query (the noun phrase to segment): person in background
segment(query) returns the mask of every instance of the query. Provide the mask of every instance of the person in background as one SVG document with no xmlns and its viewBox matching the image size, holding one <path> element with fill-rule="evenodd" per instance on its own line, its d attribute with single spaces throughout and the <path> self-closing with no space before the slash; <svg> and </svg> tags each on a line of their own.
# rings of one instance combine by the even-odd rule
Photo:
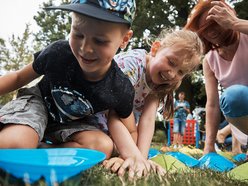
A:
<svg viewBox="0 0 248 186">
<path fill-rule="evenodd" d="M 133 109 L 135 116 L 136 125 L 138 129 L 138 137 L 132 139 L 130 134 L 132 127 L 124 125 L 121 125 L 121 121 L 117 118 L 112 117 L 108 122 L 109 131 L 115 129 L 116 133 L 112 132 L 113 139 L 122 136 L 122 146 L 117 147 L 120 154 L 120 158 L 115 158 L 105 161 L 105 166 L 122 175 L 128 165 L 132 165 L 133 160 L 126 158 L 130 151 L 140 151 L 143 157 L 147 160 L 149 150 L 154 132 L 156 114 L 160 103 L 164 104 L 164 112 L 168 118 L 173 115 L 173 93 L 179 86 L 183 78 L 189 74 L 198 67 L 203 50 L 203 45 L 196 33 L 185 30 L 174 30 L 164 29 L 156 40 L 152 44 L 149 52 L 142 49 L 135 49 L 120 53 L 115 56 L 115 59 L 121 69 L 129 78 L 135 90 L 134 107 Z M 160 167 L 149 161 L 153 170 L 160 172 Z"/>
<path fill-rule="evenodd" d="M 216 1 L 210 0 L 206 1 L 200 0 L 192 10 L 187 22 L 185 28 L 196 32 L 205 44 L 205 56 L 203 64 L 203 70 L 205 81 L 205 85 L 207 97 L 206 110 L 206 141 L 204 149 L 205 154 L 212 152 L 216 152 L 214 146 L 222 111 L 226 119 L 231 125 L 232 133 L 240 142 L 242 144 L 246 145 L 247 141 L 248 127 L 248 79 L 247 77 L 248 65 L 247 61 L 248 57 L 248 21 L 238 18 L 234 10 L 223 0 Z M 224 89 L 223 94 L 219 97 L 218 87 L 219 83 Z"/>
<path fill-rule="evenodd" d="M 230 150 L 226 148 L 229 147 L 227 146 L 231 145 L 232 156 L 233 155 L 241 154 L 242 152 L 241 144 L 232 134 L 231 128 L 231 124 L 230 124 L 225 120 L 222 122 L 221 123 L 219 129 L 217 133 L 216 139 L 216 143 L 219 149 L 222 150 Z"/>
<path fill-rule="evenodd" d="M 185 93 L 183 92 L 179 92 L 178 96 L 178 100 L 175 100 L 174 106 L 173 131 L 173 148 L 182 148 L 183 144 L 183 137 L 185 132 L 187 116 L 190 112 L 190 106 L 189 102 L 185 100 Z"/>
</svg>

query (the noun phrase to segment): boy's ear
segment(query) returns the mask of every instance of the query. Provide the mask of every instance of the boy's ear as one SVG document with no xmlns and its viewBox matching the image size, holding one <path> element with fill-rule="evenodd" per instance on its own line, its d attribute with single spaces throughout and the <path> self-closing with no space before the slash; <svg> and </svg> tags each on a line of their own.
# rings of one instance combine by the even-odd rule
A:
<svg viewBox="0 0 248 186">
<path fill-rule="evenodd" d="M 125 49 L 126 47 L 133 35 L 133 31 L 131 30 L 129 30 L 125 35 L 123 38 L 122 42 L 120 46 L 121 49 Z"/>
<path fill-rule="evenodd" d="M 156 42 L 153 42 L 151 47 L 150 52 L 153 57 L 156 55 L 157 51 L 160 47 L 161 45 L 159 41 L 154 41 Z"/>
</svg>

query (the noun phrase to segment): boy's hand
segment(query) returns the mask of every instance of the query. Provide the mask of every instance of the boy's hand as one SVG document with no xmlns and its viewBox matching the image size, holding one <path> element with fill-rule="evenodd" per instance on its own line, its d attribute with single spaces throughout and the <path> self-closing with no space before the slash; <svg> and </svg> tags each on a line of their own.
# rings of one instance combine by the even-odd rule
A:
<svg viewBox="0 0 248 186">
<path fill-rule="evenodd" d="M 107 169 L 111 169 L 112 172 L 114 172 L 118 171 L 122 164 L 123 164 L 124 160 L 122 158 L 116 157 L 114 157 L 108 160 L 103 161 L 103 163 L 102 163 L 105 168 Z"/>
</svg>

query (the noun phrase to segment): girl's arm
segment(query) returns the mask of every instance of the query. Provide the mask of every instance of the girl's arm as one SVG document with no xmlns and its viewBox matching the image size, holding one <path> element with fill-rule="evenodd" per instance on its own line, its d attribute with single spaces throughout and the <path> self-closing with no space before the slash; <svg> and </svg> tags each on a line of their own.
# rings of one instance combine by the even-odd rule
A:
<svg viewBox="0 0 248 186">
<path fill-rule="evenodd" d="M 114 111 L 110 111 L 108 117 L 108 128 L 111 136 L 122 158 L 125 159 L 131 156 L 139 156 L 140 154 L 135 141 L 132 137 L 126 126 L 130 127 L 131 128 L 132 123 L 126 124 L 128 123 L 123 124 L 122 122 Z M 132 120 L 133 114 L 131 114 L 125 121 L 131 122 Z M 136 125 L 135 124 L 135 123 L 132 124 Z"/>
<path fill-rule="evenodd" d="M 40 76 L 33 70 L 32 63 L 30 63 L 22 69 L 19 70 L 14 72 L 10 72 L 5 75 L 1 76 L 0 77 L 0 95 L 3 95 L 10 92 L 18 89 L 25 85 L 26 85 L 38 77 Z"/>
<path fill-rule="evenodd" d="M 157 109 L 159 105 L 159 100 L 153 96 L 151 95 L 150 95 L 145 98 L 145 104 L 143 109 L 142 114 L 139 121 L 138 128 L 138 140 L 137 145 L 143 156 L 143 157 L 147 159 L 152 139 L 154 132 L 155 126 L 155 122 Z"/>
<path fill-rule="evenodd" d="M 107 168 L 111 168 L 114 172 L 118 170 L 118 175 L 123 176 L 127 169 L 129 169 L 129 177 L 131 178 L 135 177 L 134 176 L 136 172 L 138 177 L 148 173 L 150 169 L 150 165 L 148 161 L 143 157 L 138 148 L 132 137 L 127 129 L 114 111 L 110 111 L 108 118 L 108 128 L 111 136 L 120 154 L 120 155 L 124 160 L 124 162 L 122 162 L 117 159 L 111 159 L 104 162 L 104 166 Z M 131 121 L 132 119 L 130 120 L 126 119 L 126 121 Z"/>
<path fill-rule="evenodd" d="M 241 32 L 245 34 L 248 34 L 248 21 L 243 19 L 239 19 L 232 10 L 228 7 L 223 2 L 219 1 L 214 1 L 210 3 L 214 5 L 209 11 L 209 15 L 207 18 L 207 19 L 216 21 L 219 25 L 223 27 L 223 28 L 230 29 Z"/>
<path fill-rule="evenodd" d="M 218 87 L 218 83 L 215 77 L 208 64 L 206 59 L 204 59 L 203 65 L 203 69 L 205 81 L 205 86 L 207 98 L 206 109 L 206 140 L 205 142 L 204 153 L 215 152 L 214 144 L 215 142 L 218 129 L 218 126 L 220 122 L 220 111 L 219 100 Z"/>
</svg>

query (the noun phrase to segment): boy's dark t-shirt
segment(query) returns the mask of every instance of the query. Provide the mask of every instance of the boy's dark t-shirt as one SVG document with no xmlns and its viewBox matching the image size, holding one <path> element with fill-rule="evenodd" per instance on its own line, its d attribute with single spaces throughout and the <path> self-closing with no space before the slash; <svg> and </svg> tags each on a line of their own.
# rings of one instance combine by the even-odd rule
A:
<svg viewBox="0 0 248 186">
<path fill-rule="evenodd" d="M 110 68 L 105 76 L 102 80 L 94 82 L 88 81 L 84 79 L 82 70 L 73 54 L 67 41 L 60 40 L 51 44 L 43 50 L 34 55 L 35 59 L 33 63 L 33 67 L 36 72 L 41 75 L 44 75 L 42 79 L 38 84 L 49 113 L 49 120 L 58 123 L 66 123 L 75 120 L 82 119 L 86 116 L 89 116 L 95 113 L 106 110 L 111 109 L 115 110 L 119 117 L 124 118 L 128 117 L 132 111 L 133 107 L 134 90 L 132 84 L 119 68 L 113 60 Z"/>
</svg>

